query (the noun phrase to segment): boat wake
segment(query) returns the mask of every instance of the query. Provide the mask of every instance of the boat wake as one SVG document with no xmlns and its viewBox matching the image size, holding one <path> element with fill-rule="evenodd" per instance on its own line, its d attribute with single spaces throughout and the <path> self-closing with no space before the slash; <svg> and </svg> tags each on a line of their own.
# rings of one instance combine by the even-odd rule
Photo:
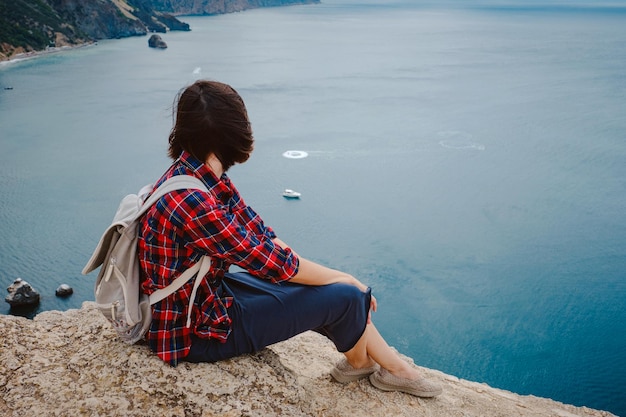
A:
<svg viewBox="0 0 626 417">
<path fill-rule="evenodd" d="M 458 131 L 442 131 L 437 134 L 443 139 L 438 142 L 443 147 L 452 149 L 463 150 L 473 150 L 484 151 L 485 149 L 485 145 L 472 141 L 472 135 L 466 132 Z"/>
</svg>

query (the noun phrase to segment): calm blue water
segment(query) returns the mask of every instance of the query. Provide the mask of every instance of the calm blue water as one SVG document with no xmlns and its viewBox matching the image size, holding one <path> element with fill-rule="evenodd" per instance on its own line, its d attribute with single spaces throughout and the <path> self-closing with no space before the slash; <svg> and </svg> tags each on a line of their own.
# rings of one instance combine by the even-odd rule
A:
<svg viewBox="0 0 626 417">
<path fill-rule="evenodd" d="M 422 365 L 508 390 L 606 410 L 626 417 L 623 386 L 626 381 L 626 74 L 626 9 L 617 7 L 545 7 L 538 1 L 527 7 L 483 3 L 480 7 L 436 6 L 422 2 L 326 1 L 320 5 L 265 9 L 214 17 L 188 17 L 193 32 L 165 34 L 168 50 L 151 50 L 145 38 L 101 42 L 95 46 L 0 67 L 0 85 L 14 88 L 0 91 L 0 280 L 4 287 L 22 276 L 43 294 L 40 310 L 77 308 L 91 298 L 95 273 L 85 278 L 79 274 L 122 196 L 157 178 L 169 163 L 165 156 L 172 100 L 178 89 L 200 77 L 232 83 L 246 100 L 258 145 L 250 162 L 230 170 L 245 197 L 298 253 L 352 273 L 373 286 L 381 308 L 374 318 L 390 343 Z M 75 294 L 65 301 L 54 297 L 54 289 L 63 282 L 74 286 Z M 285 187 L 303 192 L 301 201 L 287 201 L 279 195 Z M 308 151 L 307 159 L 288 159 L 281 156 L 287 149 Z M 2 303 L 0 313 L 9 314 L 8 304 Z"/>
</svg>

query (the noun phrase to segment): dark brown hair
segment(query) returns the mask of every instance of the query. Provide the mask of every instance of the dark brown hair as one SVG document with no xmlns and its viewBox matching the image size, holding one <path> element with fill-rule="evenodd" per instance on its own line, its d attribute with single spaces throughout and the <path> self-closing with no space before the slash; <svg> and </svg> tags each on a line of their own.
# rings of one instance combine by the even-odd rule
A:
<svg viewBox="0 0 626 417">
<path fill-rule="evenodd" d="M 219 159 L 225 171 L 236 163 L 245 162 L 249 157 L 253 149 L 253 136 L 245 105 L 239 94 L 229 85 L 213 81 L 199 80 L 179 92 L 174 103 L 174 125 L 169 136 L 169 147 L 168 154 L 173 160 L 178 159 L 183 149 L 204 163 L 211 152 Z"/>
</svg>

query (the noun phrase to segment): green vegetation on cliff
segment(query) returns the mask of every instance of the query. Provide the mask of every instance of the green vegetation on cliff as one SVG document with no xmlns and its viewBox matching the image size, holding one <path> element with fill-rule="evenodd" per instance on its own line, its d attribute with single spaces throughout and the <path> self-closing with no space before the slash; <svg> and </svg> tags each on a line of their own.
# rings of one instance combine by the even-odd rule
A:
<svg viewBox="0 0 626 417">
<path fill-rule="evenodd" d="M 9 49 L 22 48 L 27 51 L 44 49 L 49 46 L 55 46 L 57 32 L 68 39 L 76 39 L 80 41 L 87 36 L 78 32 L 71 26 L 66 24 L 52 7 L 42 0 L 0 0 L 0 41 L 2 50 Z"/>
</svg>

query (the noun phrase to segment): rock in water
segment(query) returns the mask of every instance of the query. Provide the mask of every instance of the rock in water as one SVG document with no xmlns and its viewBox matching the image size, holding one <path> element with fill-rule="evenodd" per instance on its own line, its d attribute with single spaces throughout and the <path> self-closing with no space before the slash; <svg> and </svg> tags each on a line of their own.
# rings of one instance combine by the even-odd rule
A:
<svg viewBox="0 0 626 417">
<path fill-rule="evenodd" d="M 156 48 L 163 49 L 167 48 L 167 45 L 159 35 L 155 34 L 153 34 L 149 39 L 148 43 L 150 48 Z"/>
<path fill-rule="evenodd" d="M 6 290 L 10 293 L 5 297 L 5 301 L 13 307 L 34 306 L 38 304 L 40 299 L 40 294 L 28 283 L 20 278 L 17 278 Z"/>
<path fill-rule="evenodd" d="M 69 296 L 73 294 L 73 290 L 69 285 L 65 284 L 61 284 L 56 290 L 55 292 L 56 296 L 61 297 L 65 297 Z"/>
</svg>

